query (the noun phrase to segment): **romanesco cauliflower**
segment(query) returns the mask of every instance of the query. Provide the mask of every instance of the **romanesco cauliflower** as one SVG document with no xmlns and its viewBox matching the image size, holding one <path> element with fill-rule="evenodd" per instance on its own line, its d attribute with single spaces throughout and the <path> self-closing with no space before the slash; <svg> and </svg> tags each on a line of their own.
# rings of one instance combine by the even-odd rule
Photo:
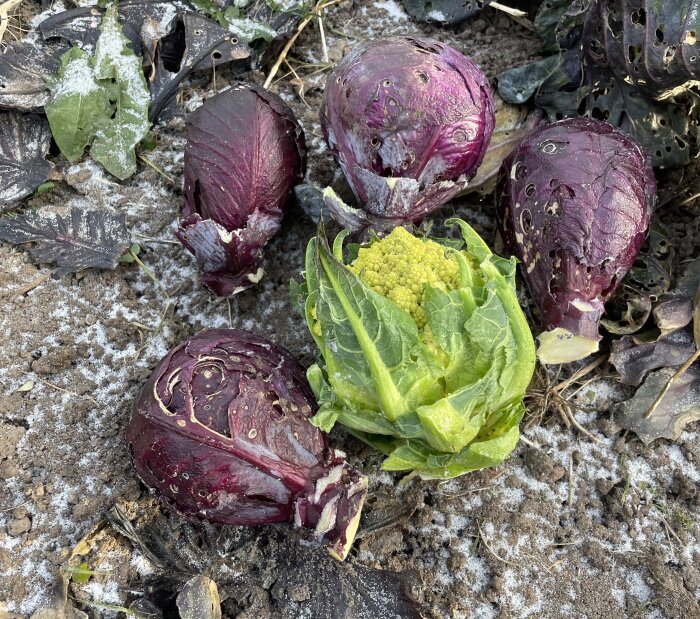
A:
<svg viewBox="0 0 700 619">
<path fill-rule="evenodd" d="M 424 292 L 427 285 L 448 291 L 460 286 L 459 266 L 455 257 L 449 254 L 444 246 L 434 241 L 417 238 L 402 227 L 397 227 L 385 238 L 359 250 L 358 257 L 349 268 L 352 272 L 361 277 L 364 282 L 377 293 L 388 298 L 411 315 L 420 330 L 426 326 L 426 315 L 423 308 Z"/>
</svg>

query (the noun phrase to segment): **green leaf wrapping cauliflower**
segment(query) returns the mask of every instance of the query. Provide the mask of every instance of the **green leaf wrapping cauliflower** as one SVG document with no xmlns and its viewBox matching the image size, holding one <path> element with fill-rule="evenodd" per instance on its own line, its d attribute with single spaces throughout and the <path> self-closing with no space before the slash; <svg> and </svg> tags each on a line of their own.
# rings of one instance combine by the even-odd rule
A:
<svg viewBox="0 0 700 619">
<path fill-rule="evenodd" d="M 323 231 L 308 243 L 306 258 L 306 283 L 295 288 L 303 303 L 307 323 L 322 356 L 307 372 L 321 409 L 310 421 L 327 432 L 338 421 L 354 435 L 388 454 L 382 468 L 397 471 L 415 470 L 424 478 L 451 478 L 473 470 L 498 465 L 516 446 L 519 436 L 518 425 L 524 410 L 522 399 L 534 371 L 535 351 L 532 335 L 517 300 L 514 284 L 515 262 L 495 256 L 473 229 L 460 219 L 447 222 L 459 225 L 467 246 L 464 251 L 430 240 L 417 238 L 401 227 L 361 248 L 352 264 L 343 264 L 343 233 L 337 237 L 331 249 Z"/>
</svg>

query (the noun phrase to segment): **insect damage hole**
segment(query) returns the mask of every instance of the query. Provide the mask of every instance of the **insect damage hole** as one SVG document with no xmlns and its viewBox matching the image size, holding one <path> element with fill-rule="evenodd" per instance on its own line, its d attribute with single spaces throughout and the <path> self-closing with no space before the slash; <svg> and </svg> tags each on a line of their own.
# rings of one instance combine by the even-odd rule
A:
<svg viewBox="0 0 700 619">
<path fill-rule="evenodd" d="M 520 227 L 524 233 L 529 233 L 531 229 L 532 223 L 532 217 L 531 213 L 527 208 L 520 214 Z"/>
</svg>

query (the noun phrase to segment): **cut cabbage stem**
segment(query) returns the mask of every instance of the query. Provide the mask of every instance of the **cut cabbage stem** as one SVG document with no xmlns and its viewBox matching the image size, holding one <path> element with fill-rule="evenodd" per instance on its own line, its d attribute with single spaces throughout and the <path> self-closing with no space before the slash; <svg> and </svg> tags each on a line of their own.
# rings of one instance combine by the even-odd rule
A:
<svg viewBox="0 0 700 619">
<path fill-rule="evenodd" d="M 538 336 L 539 344 L 537 355 L 542 364 L 556 364 L 567 363 L 582 359 L 598 351 L 599 347 L 599 340 L 577 335 L 562 327 L 558 327 L 549 331 L 544 332 Z"/>
</svg>

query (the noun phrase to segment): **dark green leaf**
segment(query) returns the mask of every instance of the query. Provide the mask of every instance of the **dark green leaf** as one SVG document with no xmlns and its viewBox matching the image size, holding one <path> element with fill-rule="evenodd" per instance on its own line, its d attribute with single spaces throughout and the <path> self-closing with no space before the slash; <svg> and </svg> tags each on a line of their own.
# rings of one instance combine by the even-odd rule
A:
<svg viewBox="0 0 700 619">
<path fill-rule="evenodd" d="M 559 64 L 559 54 L 541 60 L 503 72 L 497 76 L 499 94 L 507 103 L 518 104 L 525 103 L 536 91 Z"/>
<path fill-rule="evenodd" d="M 541 5 L 534 20 L 534 24 L 535 30 L 542 40 L 545 52 L 554 53 L 559 52 L 559 45 L 556 30 L 561 17 L 569 8 L 572 3 L 571 0 L 544 0 Z"/>
</svg>

